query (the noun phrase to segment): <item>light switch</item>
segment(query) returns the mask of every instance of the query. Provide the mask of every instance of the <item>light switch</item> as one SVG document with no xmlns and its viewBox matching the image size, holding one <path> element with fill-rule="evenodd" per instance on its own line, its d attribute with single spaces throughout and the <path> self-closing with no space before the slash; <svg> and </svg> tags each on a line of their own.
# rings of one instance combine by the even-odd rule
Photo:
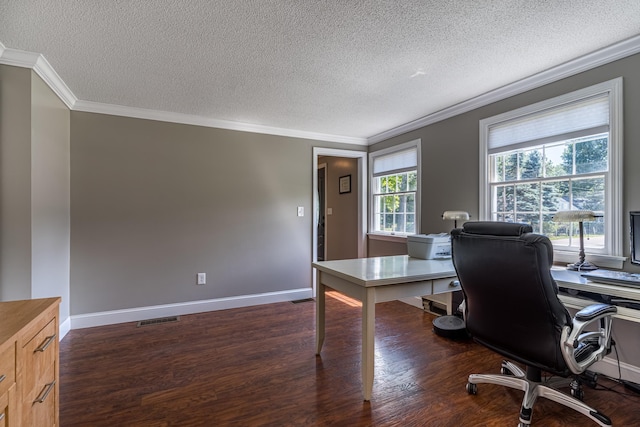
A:
<svg viewBox="0 0 640 427">
<path fill-rule="evenodd" d="M 304 207 L 300 206 L 298 207 L 297 208 L 297 216 L 299 217 L 303 217 L 304 215 Z"/>
<path fill-rule="evenodd" d="M 332 208 L 327 208 L 327 215 L 332 215 Z"/>
</svg>

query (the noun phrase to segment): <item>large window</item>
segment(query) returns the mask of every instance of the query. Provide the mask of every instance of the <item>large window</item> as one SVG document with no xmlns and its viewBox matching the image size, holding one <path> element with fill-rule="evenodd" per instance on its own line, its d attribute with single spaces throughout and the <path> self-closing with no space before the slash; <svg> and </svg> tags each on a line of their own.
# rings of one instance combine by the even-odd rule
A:
<svg viewBox="0 0 640 427">
<path fill-rule="evenodd" d="M 555 212 L 562 210 L 591 210 L 600 216 L 596 221 L 585 223 L 585 249 L 588 253 L 602 256 L 600 260 L 602 266 L 619 267 L 623 241 L 621 185 L 622 181 L 622 102 L 622 79 L 620 78 L 484 120 L 480 121 L 481 149 L 481 216 L 486 219 L 510 222 L 523 222 L 532 225 L 535 232 L 545 234 L 553 241 L 556 261 L 571 260 L 579 246 L 577 223 L 558 223 L 551 220 Z"/>
<path fill-rule="evenodd" d="M 393 235 L 405 235 L 418 233 L 419 227 L 419 175 L 420 141 L 416 140 L 388 149 L 375 152 L 370 154 L 371 173 L 371 209 L 372 215 L 370 232 L 375 233 Z"/>
</svg>

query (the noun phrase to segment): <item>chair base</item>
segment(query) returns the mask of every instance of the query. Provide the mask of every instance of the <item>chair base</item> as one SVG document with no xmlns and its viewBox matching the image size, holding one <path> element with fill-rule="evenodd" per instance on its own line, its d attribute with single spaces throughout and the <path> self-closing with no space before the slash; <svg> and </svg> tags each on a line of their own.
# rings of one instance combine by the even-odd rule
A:
<svg viewBox="0 0 640 427">
<path fill-rule="evenodd" d="M 561 384 L 567 385 L 572 380 L 564 378 L 555 377 L 545 381 L 539 380 L 539 370 L 532 368 L 527 368 L 534 371 L 533 375 L 527 375 L 517 366 L 511 362 L 505 360 L 502 364 L 501 374 L 471 374 L 468 379 L 467 390 L 471 395 L 477 392 L 476 384 L 484 383 L 500 385 L 520 390 L 525 392 L 520 413 L 520 422 L 519 426 L 523 427 L 531 424 L 533 405 L 538 397 L 543 397 L 568 407 L 590 418 L 601 426 L 608 426 L 613 425 L 608 417 L 575 398 L 557 390 L 553 386 L 557 387 Z"/>
</svg>

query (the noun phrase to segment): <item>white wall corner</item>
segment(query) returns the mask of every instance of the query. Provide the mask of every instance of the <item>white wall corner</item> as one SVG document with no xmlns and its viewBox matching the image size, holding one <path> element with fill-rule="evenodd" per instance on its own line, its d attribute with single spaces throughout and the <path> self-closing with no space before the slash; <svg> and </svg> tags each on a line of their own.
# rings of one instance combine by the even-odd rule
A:
<svg viewBox="0 0 640 427">
<path fill-rule="evenodd" d="M 36 72 L 43 80 L 65 104 L 71 110 L 74 106 L 77 100 L 75 96 L 65 83 L 56 72 L 43 55 L 36 53 L 7 48 L 2 45 L 0 49 L 0 64 L 2 64 L 24 68 L 29 68 Z"/>
<path fill-rule="evenodd" d="M 43 80 L 65 104 L 71 111 L 74 108 L 77 98 L 66 84 L 60 77 L 43 55 L 39 55 L 33 68 L 34 70 Z"/>
<path fill-rule="evenodd" d="M 71 329 L 71 317 L 67 317 L 64 321 L 60 323 L 59 328 L 59 340 L 61 341 Z"/>
</svg>

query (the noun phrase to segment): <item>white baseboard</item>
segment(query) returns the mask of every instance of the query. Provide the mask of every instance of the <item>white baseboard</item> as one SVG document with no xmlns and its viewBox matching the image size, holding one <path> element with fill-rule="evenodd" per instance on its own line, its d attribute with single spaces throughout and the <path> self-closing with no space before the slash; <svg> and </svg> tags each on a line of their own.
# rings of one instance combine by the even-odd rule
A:
<svg viewBox="0 0 640 427">
<path fill-rule="evenodd" d="M 188 302 L 101 312 L 76 315 L 67 318 L 60 326 L 60 340 L 72 329 L 77 329 L 143 320 L 174 315 L 184 315 L 210 311 L 244 307 L 263 304 L 298 300 L 312 297 L 312 290 L 308 288 L 294 290 L 259 294 L 258 294 Z M 613 378 L 619 378 L 618 364 L 617 360 L 608 357 L 593 365 L 591 370 Z M 623 379 L 640 384 L 640 368 L 620 361 L 620 370 Z M 401 301 L 423 310 L 421 297 L 402 298 Z"/>
<path fill-rule="evenodd" d="M 59 336 L 60 341 L 64 338 L 71 328 L 71 317 L 67 317 L 59 326 Z"/>
<path fill-rule="evenodd" d="M 400 298 L 399 301 L 403 302 L 410 305 L 420 309 L 422 310 L 423 308 L 423 304 L 422 297 L 416 296 L 412 297 Z"/>
<path fill-rule="evenodd" d="M 312 289 L 306 288 L 293 290 L 222 298 L 152 306 L 141 307 L 76 315 L 70 317 L 70 329 L 77 329 L 143 320 L 171 316 L 184 315 L 212 311 L 272 303 L 298 300 L 312 297 Z"/>
<path fill-rule="evenodd" d="M 621 374 L 621 378 L 635 383 L 640 384 L 640 369 L 639 367 L 622 362 L 620 362 L 620 370 L 618 370 L 618 362 L 616 359 L 609 357 L 605 357 L 604 359 L 592 365 L 589 370 L 617 379 Z"/>
</svg>

